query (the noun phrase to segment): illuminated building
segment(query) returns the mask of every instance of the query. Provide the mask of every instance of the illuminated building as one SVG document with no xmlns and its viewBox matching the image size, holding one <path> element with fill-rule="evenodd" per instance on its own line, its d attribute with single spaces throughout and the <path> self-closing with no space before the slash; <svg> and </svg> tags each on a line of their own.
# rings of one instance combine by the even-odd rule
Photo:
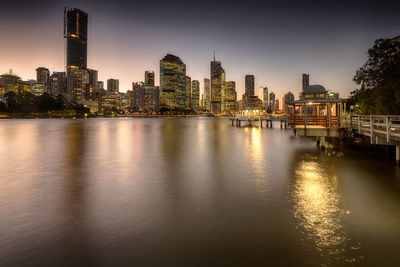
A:
<svg viewBox="0 0 400 267">
<path fill-rule="evenodd" d="M 235 82 L 233 81 L 229 81 L 225 83 L 225 109 L 224 111 L 228 112 L 232 112 L 236 111 L 236 107 L 237 95 L 235 87 Z"/>
<path fill-rule="evenodd" d="M 255 95 L 254 84 L 255 84 L 254 79 L 254 75 L 246 75 L 245 78 L 245 92 L 246 96 L 253 96 Z"/>
<path fill-rule="evenodd" d="M 87 70 L 89 74 L 89 83 L 87 89 L 86 96 L 86 100 L 95 100 L 96 98 L 96 94 L 98 91 L 98 72 L 97 70 L 87 69 Z"/>
<path fill-rule="evenodd" d="M 28 92 L 31 90 L 31 86 L 29 82 L 22 81 L 22 79 L 18 76 L 13 73 L 11 69 L 9 72 L 2 75 L 0 75 L 0 101 L 4 101 L 4 95 L 8 92 L 12 91 L 16 93 L 19 93 L 24 91 Z"/>
<path fill-rule="evenodd" d="M 158 85 L 157 87 L 151 85 L 134 82 L 132 84 L 132 106 L 136 111 L 145 112 L 154 112 L 158 111 L 159 107 L 159 89 Z"/>
<path fill-rule="evenodd" d="M 275 93 L 271 92 L 270 91 L 269 98 L 269 110 L 270 108 L 273 112 L 275 109 L 275 103 L 276 105 L 275 98 Z"/>
<path fill-rule="evenodd" d="M 66 73 L 64 72 L 53 72 L 51 76 L 50 77 L 50 94 L 54 96 L 56 96 L 60 94 L 62 94 L 66 96 L 67 90 L 67 82 Z"/>
<path fill-rule="evenodd" d="M 191 108 L 194 110 L 199 110 L 200 106 L 200 85 L 199 81 L 195 80 L 193 80 L 192 83 L 192 93 L 191 104 Z"/>
<path fill-rule="evenodd" d="M 293 114 L 292 111 L 293 110 L 291 106 L 287 106 L 289 105 L 286 103 L 290 103 L 294 102 L 294 96 L 291 92 L 287 92 L 282 99 L 282 109 L 284 114 Z"/>
<path fill-rule="evenodd" d="M 175 107 L 186 108 L 186 66 L 179 57 L 169 54 L 167 54 L 160 62 L 160 105 L 167 107 Z"/>
<path fill-rule="evenodd" d="M 38 82 L 45 83 L 46 85 L 50 83 L 50 73 L 48 69 L 43 67 L 40 67 L 36 69 L 36 81 Z"/>
<path fill-rule="evenodd" d="M 185 101 L 185 105 L 187 109 L 189 109 L 191 108 L 192 94 L 192 88 L 191 79 L 188 75 L 187 77 L 186 75 L 185 80 L 186 96 Z"/>
<path fill-rule="evenodd" d="M 102 96 L 101 97 L 101 102 L 100 109 L 107 111 L 116 111 L 121 109 L 122 105 L 122 101 L 123 95 L 118 92 L 106 92 L 106 94 Z"/>
<path fill-rule="evenodd" d="M 104 89 L 104 81 L 98 81 L 98 89 Z"/>
<path fill-rule="evenodd" d="M 269 101 L 267 100 L 269 99 L 268 96 L 268 89 L 265 85 L 265 87 L 261 87 L 262 89 L 262 95 L 263 105 L 263 109 L 267 110 L 268 108 Z"/>
<path fill-rule="evenodd" d="M 31 87 L 30 92 L 35 95 L 38 96 L 42 95 L 42 94 L 47 92 L 47 87 L 45 82 L 31 82 Z"/>
<path fill-rule="evenodd" d="M 111 79 L 107 79 L 107 91 L 110 92 L 119 92 L 119 81 L 118 79 L 114 79 L 110 78 Z"/>
<path fill-rule="evenodd" d="M 88 26 L 88 14 L 78 9 L 71 9 L 67 10 L 65 7 L 64 14 L 64 36 L 67 40 L 67 68 L 71 69 L 74 68 L 87 69 L 87 48 Z"/>
<path fill-rule="evenodd" d="M 205 77 L 204 82 L 204 90 L 203 97 L 204 95 L 203 104 L 203 109 L 207 110 L 205 111 L 210 111 L 211 95 L 211 86 L 210 79 L 206 79 Z"/>
<path fill-rule="evenodd" d="M 304 92 L 304 90 L 305 90 L 308 85 L 309 87 L 309 74 L 302 74 L 302 92 Z"/>
<path fill-rule="evenodd" d="M 211 96 L 210 111 L 214 113 L 221 113 L 222 97 L 223 81 L 224 75 L 224 71 L 221 65 L 221 61 L 215 61 L 215 57 L 213 62 L 212 60 L 210 66 L 211 88 Z"/>
<path fill-rule="evenodd" d="M 87 86 L 89 86 L 89 74 L 87 70 L 79 69 L 72 69 L 68 71 L 67 84 L 67 90 L 68 100 L 73 101 L 80 101 L 87 100 L 86 98 Z"/>
<path fill-rule="evenodd" d="M 154 84 L 155 78 L 154 71 L 145 71 L 145 84 L 148 85 L 154 86 L 155 82 Z"/>
</svg>

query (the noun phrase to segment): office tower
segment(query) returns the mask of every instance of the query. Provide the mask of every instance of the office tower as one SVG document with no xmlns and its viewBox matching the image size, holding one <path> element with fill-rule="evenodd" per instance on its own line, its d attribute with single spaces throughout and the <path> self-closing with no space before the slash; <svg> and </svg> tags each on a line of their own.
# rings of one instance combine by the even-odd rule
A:
<svg viewBox="0 0 400 267">
<path fill-rule="evenodd" d="M 160 106 L 171 107 L 175 107 L 186 108 L 186 66 L 179 57 L 169 54 L 167 54 L 160 62 Z"/>
<path fill-rule="evenodd" d="M 87 88 L 89 84 L 89 74 L 87 70 L 81 69 L 72 69 L 68 71 L 67 84 L 67 91 L 68 99 L 71 101 L 84 101 L 85 99 L 85 95 Z"/>
<path fill-rule="evenodd" d="M 107 91 L 110 92 L 119 92 L 119 80 L 117 79 L 109 78 L 111 79 L 107 79 Z"/>
<path fill-rule="evenodd" d="M 253 96 L 255 95 L 254 84 L 255 84 L 254 79 L 254 75 L 246 75 L 245 78 L 245 92 L 246 96 Z"/>
<path fill-rule="evenodd" d="M 88 14 L 76 8 L 67 10 L 65 7 L 64 14 L 64 36 L 67 40 L 67 69 L 77 69 L 75 68 L 86 69 L 87 67 L 87 48 L 88 26 Z"/>
<path fill-rule="evenodd" d="M 195 110 L 199 110 L 200 106 L 200 85 L 199 81 L 195 80 L 193 80 L 192 83 L 192 99 L 191 108 Z"/>
<path fill-rule="evenodd" d="M 87 69 L 89 74 L 89 84 L 87 90 L 86 100 L 95 100 L 96 98 L 96 94 L 98 91 L 98 72 L 97 70 Z"/>
<path fill-rule="evenodd" d="M 98 85 L 97 86 L 99 90 L 104 90 L 104 81 L 98 81 Z"/>
<path fill-rule="evenodd" d="M 267 110 L 268 108 L 268 102 L 269 104 L 268 97 L 268 89 L 265 85 L 265 87 L 262 87 L 262 93 L 263 105 L 263 109 Z"/>
<path fill-rule="evenodd" d="M 53 73 L 50 77 L 50 94 L 54 96 L 56 96 L 61 94 L 65 96 L 67 92 L 67 82 L 66 73 L 64 72 L 53 72 Z"/>
<path fill-rule="evenodd" d="M 282 99 L 282 109 L 284 113 L 285 114 L 287 115 L 292 114 L 292 107 L 290 107 L 289 108 L 288 103 L 294 102 L 294 95 L 290 92 L 289 92 L 285 94 Z"/>
<path fill-rule="evenodd" d="M 190 109 L 191 107 L 191 98 L 192 98 L 191 94 L 192 89 L 191 78 L 188 76 L 186 76 L 185 79 L 185 84 L 186 92 L 185 105 L 187 109 Z"/>
<path fill-rule="evenodd" d="M 136 82 L 132 83 L 132 107 L 133 107 L 135 111 L 146 112 L 154 112 L 158 110 L 159 106 L 159 88 L 158 86 L 156 87 L 152 85 L 144 84 Z"/>
<path fill-rule="evenodd" d="M 205 111 L 209 111 L 211 110 L 210 106 L 211 100 L 211 86 L 210 79 L 208 79 L 204 78 L 204 93 L 203 91 L 204 98 L 203 109 L 207 110 Z"/>
<path fill-rule="evenodd" d="M 48 69 L 43 67 L 40 67 L 36 69 L 36 81 L 39 82 L 47 84 L 49 84 L 50 80 L 50 73 Z"/>
<path fill-rule="evenodd" d="M 224 72 L 220 61 L 215 61 L 215 57 L 213 62 L 212 60 L 210 66 L 211 88 L 211 102 L 210 104 L 211 112 L 216 113 L 221 113 L 222 95 L 223 84 Z"/>
<path fill-rule="evenodd" d="M 145 84 L 148 85 L 154 86 L 155 76 L 154 71 L 145 71 Z"/>
<path fill-rule="evenodd" d="M 229 81 L 225 83 L 225 111 L 228 112 L 234 112 L 236 109 L 237 93 L 236 95 L 235 82 L 233 81 Z"/>
<path fill-rule="evenodd" d="M 309 74 L 302 74 L 302 91 L 303 93 L 305 89 L 309 84 Z"/>
<path fill-rule="evenodd" d="M 142 84 L 137 82 L 133 82 L 132 85 L 132 106 L 135 111 L 139 111 L 143 106 L 144 96 L 144 88 Z"/>
</svg>

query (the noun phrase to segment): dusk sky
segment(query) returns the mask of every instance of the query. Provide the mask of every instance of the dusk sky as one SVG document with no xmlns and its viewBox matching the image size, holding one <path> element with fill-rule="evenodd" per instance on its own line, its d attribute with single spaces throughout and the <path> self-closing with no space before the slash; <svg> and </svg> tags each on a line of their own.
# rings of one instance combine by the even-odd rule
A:
<svg viewBox="0 0 400 267">
<path fill-rule="evenodd" d="M 144 81 L 144 70 L 155 70 L 157 86 L 159 79 L 159 62 L 166 53 L 171 53 L 181 58 L 187 67 L 187 75 L 201 83 L 201 93 L 203 93 L 203 79 L 210 76 L 210 60 L 215 49 L 217 60 L 221 61 L 226 73 L 226 79 L 236 81 L 239 99 L 244 91 L 244 75 L 255 74 L 256 94 L 259 86 L 266 86 L 277 94 L 280 100 L 284 93 L 291 91 L 297 98 L 301 88 L 301 73 L 310 73 L 310 84 L 320 84 L 344 97 L 357 87 L 352 81 L 355 72 L 366 60 L 366 52 L 377 38 L 390 38 L 400 34 L 400 1 L 393 3 L 386 1 L 254 1 L 250 0 L 237 3 L 230 1 L 157 1 L 131 1 L 125 0 L 103 1 L 69 1 L 51 0 L 17 1 L 3 2 L 0 11 L 0 34 L 1 38 L 0 63 L 0 73 L 6 73 L 10 68 L 23 79 L 35 79 L 35 68 L 43 66 L 52 71 L 64 71 L 63 7 L 82 9 L 89 14 L 88 67 L 99 71 L 99 80 L 105 80 L 112 77 L 120 80 L 120 91 L 130 90 L 132 81 Z"/>
</svg>

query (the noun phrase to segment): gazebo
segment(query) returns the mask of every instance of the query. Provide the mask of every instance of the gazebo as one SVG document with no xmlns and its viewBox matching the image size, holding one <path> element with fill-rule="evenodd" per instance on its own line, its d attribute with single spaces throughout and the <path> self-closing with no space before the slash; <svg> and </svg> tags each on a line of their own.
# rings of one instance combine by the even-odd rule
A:
<svg viewBox="0 0 400 267">
<path fill-rule="evenodd" d="M 339 137 L 340 119 L 343 110 L 342 99 L 338 98 L 338 94 L 330 93 L 321 85 L 308 85 L 301 94 L 301 99 L 296 101 L 287 103 L 292 109 L 292 111 L 288 119 L 289 126 L 293 128 L 295 135 L 304 136 L 310 136 L 320 138 L 321 142 L 325 142 L 325 137 Z"/>
</svg>

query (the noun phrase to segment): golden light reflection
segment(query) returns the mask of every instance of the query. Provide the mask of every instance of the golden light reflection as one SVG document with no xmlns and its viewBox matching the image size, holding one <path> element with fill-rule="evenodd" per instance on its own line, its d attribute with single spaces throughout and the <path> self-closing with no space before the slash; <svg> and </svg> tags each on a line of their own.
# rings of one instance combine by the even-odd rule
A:
<svg viewBox="0 0 400 267">
<path fill-rule="evenodd" d="M 248 136 L 245 143 L 246 151 L 246 158 L 247 164 L 254 174 L 254 182 L 256 186 L 256 190 L 260 193 L 266 193 L 268 186 L 266 179 L 265 169 L 264 167 L 265 163 L 265 159 L 263 151 L 262 132 L 261 128 L 252 127 L 250 128 L 245 128 L 245 131 Z"/>
<path fill-rule="evenodd" d="M 296 178 L 294 194 L 294 215 L 299 221 L 300 227 L 305 233 L 315 244 L 317 249 L 321 252 L 331 254 L 339 254 L 343 252 L 340 248 L 346 240 L 341 222 L 341 212 L 339 206 L 339 194 L 335 191 L 336 185 L 331 183 L 336 177 L 332 179 L 317 162 L 310 160 L 304 160 L 298 164 L 295 172 Z"/>
</svg>

